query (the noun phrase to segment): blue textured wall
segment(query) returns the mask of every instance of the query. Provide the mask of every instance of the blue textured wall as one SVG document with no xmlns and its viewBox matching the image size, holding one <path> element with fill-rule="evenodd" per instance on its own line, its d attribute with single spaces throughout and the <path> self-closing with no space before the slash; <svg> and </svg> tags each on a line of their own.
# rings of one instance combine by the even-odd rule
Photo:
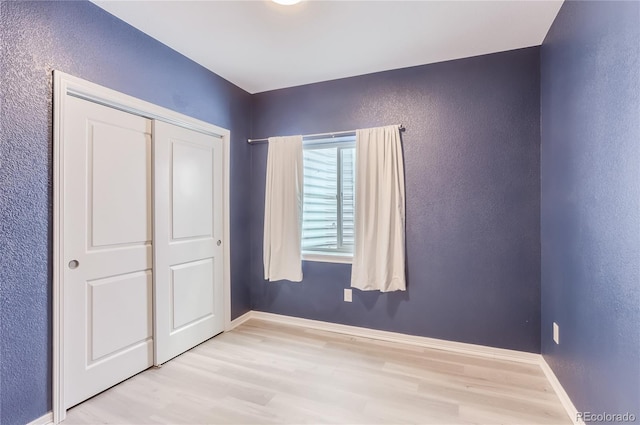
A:
<svg viewBox="0 0 640 425">
<path fill-rule="evenodd" d="M 640 2 L 566 1 L 562 7 L 541 48 L 541 176 L 542 202 L 541 218 L 542 264 L 542 352 L 579 411 L 622 413 L 630 411 L 640 416 Z M 552 341 L 552 321 L 560 325 L 560 346 Z"/>
<path fill-rule="evenodd" d="M 353 303 L 342 302 L 343 289 L 350 285 L 350 265 L 304 262 L 302 283 L 263 282 L 262 245 L 264 186 L 267 145 L 251 146 L 252 252 L 252 302 L 255 309 L 313 319 L 532 352 L 540 351 L 540 321 L 539 48 L 531 48 L 261 93 L 254 95 L 252 137 L 324 132 L 403 123 L 407 129 L 403 136 L 406 179 L 408 291 L 384 294 L 354 290 Z"/>
<path fill-rule="evenodd" d="M 0 423 L 8 425 L 25 423 L 51 410 L 51 338 L 52 132 L 52 70 L 57 69 L 231 130 L 231 182 L 232 289 L 233 315 L 237 316 L 249 308 L 248 272 L 245 266 L 249 261 L 248 209 L 246 202 L 249 180 L 245 171 L 250 155 L 246 142 L 250 116 L 250 95 L 88 2 L 2 2 L 0 22 L 2 56 L 0 99 L 2 103 L 0 157 Z"/>
</svg>

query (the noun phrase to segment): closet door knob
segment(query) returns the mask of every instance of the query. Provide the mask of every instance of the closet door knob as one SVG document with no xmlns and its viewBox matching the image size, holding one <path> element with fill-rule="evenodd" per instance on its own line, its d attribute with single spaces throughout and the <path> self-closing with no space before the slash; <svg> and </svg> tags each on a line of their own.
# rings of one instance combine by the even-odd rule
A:
<svg viewBox="0 0 640 425">
<path fill-rule="evenodd" d="M 217 242 L 217 246 L 220 246 L 222 242 L 220 241 L 222 240 L 218 240 Z"/>
<path fill-rule="evenodd" d="M 79 261 L 75 260 L 71 260 L 70 262 L 69 260 L 68 267 L 71 269 L 77 269 L 75 268 L 79 267 Z"/>
</svg>

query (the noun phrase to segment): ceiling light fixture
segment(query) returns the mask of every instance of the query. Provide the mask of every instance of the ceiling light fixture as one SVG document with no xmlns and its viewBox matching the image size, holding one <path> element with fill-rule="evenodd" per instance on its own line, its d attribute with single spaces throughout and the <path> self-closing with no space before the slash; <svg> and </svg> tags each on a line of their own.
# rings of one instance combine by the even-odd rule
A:
<svg viewBox="0 0 640 425">
<path fill-rule="evenodd" d="M 302 0 L 271 0 L 274 2 L 278 4 L 287 6 L 296 4 L 300 2 Z"/>
</svg>

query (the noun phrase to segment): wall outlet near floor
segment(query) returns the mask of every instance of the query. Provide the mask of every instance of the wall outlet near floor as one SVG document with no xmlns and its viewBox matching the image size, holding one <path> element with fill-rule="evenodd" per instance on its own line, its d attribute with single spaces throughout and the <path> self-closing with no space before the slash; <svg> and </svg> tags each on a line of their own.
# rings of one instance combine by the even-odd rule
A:
<svg viewBox="0 0 640 425">
<path fill-rule="evenodd" d="M 555 322 L 553 322 L 553 339 L 556 344 L 559 344 L 559 325 Z"/>
<path fill-rule="evenodd" d="M 345 288 L 344 291 L 344 301 L 347 302 L 352 302 L 352 289 L 349 289 Z"/>
</svg>

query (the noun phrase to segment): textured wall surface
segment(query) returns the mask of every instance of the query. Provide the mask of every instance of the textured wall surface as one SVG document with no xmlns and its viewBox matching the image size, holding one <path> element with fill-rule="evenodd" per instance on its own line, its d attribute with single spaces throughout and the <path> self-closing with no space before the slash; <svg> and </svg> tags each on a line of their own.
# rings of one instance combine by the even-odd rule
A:
<svg viewBox="0 0 640 425">
<path fill-rule="evenodd" d="M 640 418 L 640 172 L 640 2 L 568 2 L 564 3 L 541 49 L 541 164 L 542 352 L 579 411 L 618 413 L 631 412 Z M 552 321 L 560 325 L 560 345 L 552 341 Z"/>
<path fill-rule="evenodd" d="M 0 99 L 2 104 L 0 154 L 0 423 L 4 425 L 23 424 L 51 410 L 51 353 L 52 189 L 52 70 L 57 69 L 231 130 L 232 191 L 231 210 L 233 315 L 237 316 L 249 308 L 248 272 L 245 265 L 249 262 L 248 208 L 245 201 L 249 183 L 246 168 L 250 153 L 246 140 L 250 115 L 250 95 L 149 37 L 87 2 L 2 2 L 0 19 L 1 71 Z"/>
<path fill-rule="evenodd" d="M 255 309 L 307 318 L 445 339 L 534 352 L 540 351 L 539 104 L 539 48 L 531 48 L 273 91 L 254 95 L 252 137 L 315 133 L 403 123 L 407 129 L 403 136 L 406 180 L 407 265 L 408 291 L 383 294 L 354 291 L 352 303 L 342 302 L 343 289 L 350 285 L 350 265 L 304 262 L 302 283 L 263 282 L 262 247 L 264 188 L 267 145 L 252 145 L 252 231 L 252 302 Z"/>
</svg>

